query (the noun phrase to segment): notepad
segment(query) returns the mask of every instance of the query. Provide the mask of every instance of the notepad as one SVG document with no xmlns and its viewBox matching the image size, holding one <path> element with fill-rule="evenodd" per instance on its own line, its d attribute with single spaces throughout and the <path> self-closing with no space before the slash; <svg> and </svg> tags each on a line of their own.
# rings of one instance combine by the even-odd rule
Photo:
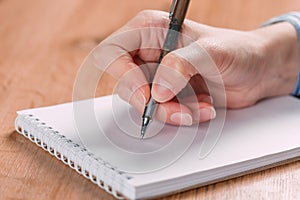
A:
<svg viewBox="0 0 300 200">
<path fill-rule="evenodd" d="M 176 127 L 159 122 L 153 121 L 144 140 L 139 140 L 139 134 L 141 118 L 131 106 L 119 99 L 116 95 L 109 96 L 52 106 L 18 111 L 15 127 L 17 131 L 79 173 L 117 198 L 141 199 L 164 195 L 197 187 L 233 177 L 298 157 L 300 153 L 300 133 L 299 129 L 300 113 L 300 100 L 290 96 L 279 97 L 262 101 L 251 107 L 237 110 L 227 110 L 224 124 L 217 123 L 222 125 L 221 132 L 216 131 L 210 122 L 188 127 Z"/>
</svg>

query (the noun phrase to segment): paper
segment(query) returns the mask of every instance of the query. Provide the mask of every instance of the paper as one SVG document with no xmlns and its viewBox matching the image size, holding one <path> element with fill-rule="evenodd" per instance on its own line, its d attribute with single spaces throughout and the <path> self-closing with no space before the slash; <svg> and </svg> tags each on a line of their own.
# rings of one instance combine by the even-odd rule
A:
<svg viewBox="0 0 300 200">
<path fill-rule="evenodd" d="M 299 149 L 300 133 L 299 129 L 300 109 L 300 101 L 293 97 L 286 96 L 262 101 L 252 107 L 238 110 L 227 110 L 225 125 L 217 142 L 212 151 L 203 159 L 199 159 L 199 150 L 204 141 L 210 122 L 191 127 L 180 127 L 165 125 L 159 122 L 153 122 L 150 127 L 148 138 L 144 140 L 139 139 L 141 119 L 134 109 L 114 95 L 76 103 L 65 104 L 56 106 L 22 111 L 18 114 L 32 114 L 75 142 L 86 146 L 87 149 L 99 157 L 115 166 L 119 169 L 130 173 L 133 177 L 130 181 L 131 186 L 138 190 L 136 198 L 157 195 L 221 178 L 300 155 Z"/>
</svg>

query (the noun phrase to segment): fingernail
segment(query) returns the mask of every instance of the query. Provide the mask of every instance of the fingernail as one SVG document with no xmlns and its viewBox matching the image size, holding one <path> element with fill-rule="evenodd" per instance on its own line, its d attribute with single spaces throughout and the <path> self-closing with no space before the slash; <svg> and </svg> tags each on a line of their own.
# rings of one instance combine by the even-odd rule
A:
<svg viewBox="0 0 300 200">
<path fill-rule="evenodd" d="M 216 116 L 216 112 L 214 108 L 212 107 L 208 107 L 200 109 L 200 121 L 208 121 L 206 120 L 214 119 Z"/>
<path fill-rule="evenodd" d="M 155 89 L 157 90 L 153 91 L 153 95 L 156 100 L 160 102 L 162 102 L 166 100 L 172 96 L 173 96 L 172 91 L 172 85 L 168 82 L 163 79 L 164 78 L 159 77 L 157 80 Z"/>
<path fill-rule="evenodd" d="M 170 116 L 170 120 L 175 123 L 178 124 L 187 126 L 191 126 L 192 124 L 192 116 L 190 114 L 177 112 L 178 113 L 174 113 Z"/>
</svg>

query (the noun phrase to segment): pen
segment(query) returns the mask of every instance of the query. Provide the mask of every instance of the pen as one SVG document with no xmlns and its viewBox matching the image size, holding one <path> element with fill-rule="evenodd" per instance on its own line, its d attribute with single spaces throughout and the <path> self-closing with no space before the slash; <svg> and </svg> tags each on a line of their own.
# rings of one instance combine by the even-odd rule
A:
<svg viewBox="0 0 300 200">
<path fill-rule="evenodd" d="M 190 0 L 173 0 L 172 3 L 169 15 L 170 20 L 169 27 L 165 40 L 161 53 L 159 58 L 157 67 L 161 62 L 165 55 L 172 51 L 176 48 L 179 34 L 187 11 Z M 155 113 L 157 106 L 157 102 L 151 97 L 148 103 L 145 107 L 144 112 L 142 117 L 141 138 L 143 139 L 144 136 L 146 132 L 148 126 L 152 119 L 152 117 Z"/>
</svg>

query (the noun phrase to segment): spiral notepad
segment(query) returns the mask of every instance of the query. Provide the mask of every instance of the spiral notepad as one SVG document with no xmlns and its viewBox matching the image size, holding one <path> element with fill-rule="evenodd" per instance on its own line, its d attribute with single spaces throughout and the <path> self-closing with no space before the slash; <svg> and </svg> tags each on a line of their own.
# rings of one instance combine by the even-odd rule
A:
<svg viewBox="0 0 300 200">
<path fill-rule="evenodd" d="M 133 108 L 114 95 L 84 101 L 53 106 L 19 111 L 15 126 L 18 132 L 85 177 L 117 198 L 141 199 L 163 195 L 234 177 L 257 169 L 300 156 L 300 134 L 298 128 L 300 116 L 300 100 L 287 96 L 263 101 L 252 107 L 239 110 L 231 110 L 227 112 L 225 124 L 219 137 L 209 137 L 218 139 L 206 156 L 199 158 L 199 151 L 207 139 L 207 132 L 211 123 L 190 127 L 178 127 L 165 125 L 154 121 L 151 125 L 148 137 L 144 141 L 139 140 L 140 116 L 135 112 Z M 170 147 L 177 146 L 175 150 Z"/>
</svg>

